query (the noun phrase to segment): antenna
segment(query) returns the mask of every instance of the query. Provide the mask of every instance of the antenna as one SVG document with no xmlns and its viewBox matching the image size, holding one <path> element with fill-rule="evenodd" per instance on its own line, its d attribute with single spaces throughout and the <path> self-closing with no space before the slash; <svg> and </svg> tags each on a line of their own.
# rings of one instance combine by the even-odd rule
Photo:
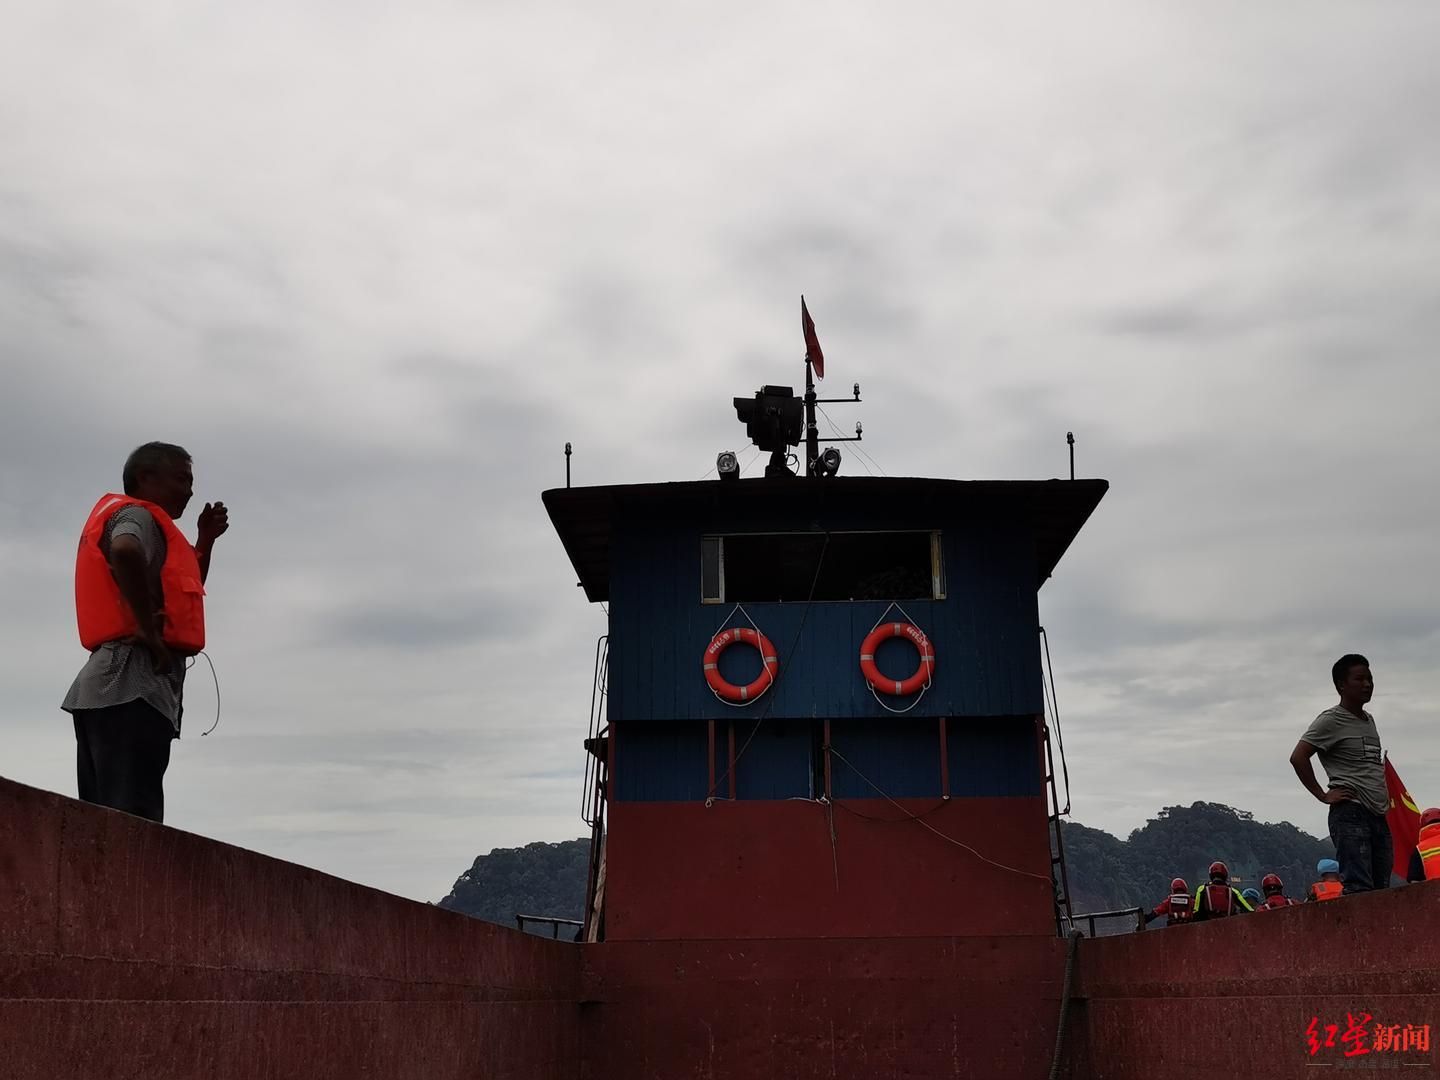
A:
<svg viewBox="0 0 1440 1080">
<path fill-rule="evenodd" d="M 1069 449 L 1070 477 L 1072 481 L 1075 479 L 1075 469 L 1074 448 L 1075 440 L 1073 431 L 1067 431 L 1066 435 L 1066 439 Z"/>
<path fill-rule="evenodd" d="M 857 423 L 855 436 L 819 439 L 815 413 L 817 403 L 857 403 L 861 402 L 859 382 L 853 383 L 853 398 L 820 399 L 815 395 L 814 376 L 824 377 L 824 357 L 819 344 L 814 324 L 802 294 L 802 331 L 806 345 L 805 368 L 805 393 L 804 400 L 806 443 L 805 476 L 832 475 L 839 470 L 840 458 L 838 451 L 828 452 L 822 457 L 819 451 L 819 442 L 831 442 L 862 441 L 862 427 Z"/>
<path fill-rule="evenodd" d="M 751 397 L 735 397 L 733 401 L 738 419 L 746 425 L 747 434 L 758 449 L 772 453 L 764 472 L 766 477 L 793 476 L 789 463 L 790 449 L 805 442 L 805 475 L 820 477 L 836 475 L 842 462 L 840 452 L 832 447 L 821 454 L 818 444 L 862 441 L 863 426 L 857 422 L 854 437 L 819 438 L 815 416 L 817 403 L 860 403 L 860 383 L 853 383 L 853 396 L 848 398 L 821 399 L 816 396 L 813 378 L 824 376 L 824 361 L 811 319 L 802 296 L 802 325 L 807 347 L 805 359 L 805 392 L 803 398 L 797 398 L 792 386 L 765 385 Z M 717 471 L 722 479 L 738 479 L 733 453 L 724 452 L 717 459 Z"/>
<path fill-rule="evenodd" d="M 564 453 L 566 461 L 566 488 L 571 488 L 571 465 L 572 445 L 568 440 L 564 447 Z"/>
</svg>

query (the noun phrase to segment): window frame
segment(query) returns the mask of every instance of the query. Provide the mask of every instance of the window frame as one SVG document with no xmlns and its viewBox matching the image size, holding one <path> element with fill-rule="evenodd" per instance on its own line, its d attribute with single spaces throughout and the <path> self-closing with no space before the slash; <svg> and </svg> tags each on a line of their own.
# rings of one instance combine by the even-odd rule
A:
<svg viewBox="0 0 1440 1080">
<path fill-rule="evenodd" d="M 726 597 L 725 560 L 725 541 L 727 537 L 755 538 L 797 536 L 808 537 L 825 536 L 913 535 L 928 534 L 930 545 L 930 562 L 931 596 L 927 598 L 900 598 L 907 599 L 939 601 L 947 599 L 947 586 L 943 553 L 942 529 L 857 529 L 853 530 L 832 530 L 826 534 L 808 530 L 783 530 L 758 532 L 702 533 L 700 537 L 700 601 L 702 605 L 719 605 L 731 602 Z M 716 543 L 717 551 L 717 596 L 705 596 L 707 544 Z M 876 603 L 876 600 L 829 599 L 812 601 L 816 603 Z M 804 600 L 788 601 L 780 600 L 772 603 L 804 603 Z"/>
</svg>

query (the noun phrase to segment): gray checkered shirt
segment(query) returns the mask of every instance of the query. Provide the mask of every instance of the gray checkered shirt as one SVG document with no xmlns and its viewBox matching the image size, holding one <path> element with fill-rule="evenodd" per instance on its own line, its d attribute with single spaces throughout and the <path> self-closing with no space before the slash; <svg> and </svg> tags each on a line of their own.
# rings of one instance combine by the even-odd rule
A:
<svg viewBox="0 0 1440 1080">
<path fill-rule="evenodd" d="M 144 647 L 112 640 L 94 650 L 72 684 L 61 706 L 67 712 L 100 709 L 142 699 L 170 720 L 178 737 L 181 725 L 184 661 L 175 656 L 170 672 L 156 673 L 151 655 Z M 160 572 L 166 558 L 167 548 L 164 535 L 151 513 L 141 506 L 125 506 L 112 515 L 107 523 L 101 543 L 102 549 L 107 555 L 113 536 L 134 535 L 140 544 L 157 592 Z"/>
</svg>

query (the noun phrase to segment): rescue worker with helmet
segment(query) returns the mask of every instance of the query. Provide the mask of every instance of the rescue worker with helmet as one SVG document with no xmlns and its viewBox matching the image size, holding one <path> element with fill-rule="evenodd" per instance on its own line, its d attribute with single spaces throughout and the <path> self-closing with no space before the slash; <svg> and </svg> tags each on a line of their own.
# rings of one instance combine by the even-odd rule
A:
<svg viewBox="0 0 1440 1080">
<path fill-rule="evenodd" d="M 1225 863 L 1217 860 L 1209 866 L 1209 882 L 1196 889 L 1193 920 L 1197 922 L 1251 912 L 1253 908 L 1234 887 L 1229 884 L 1228 869 Z"/>
<path fill-rule="evenodd" d="M 1262 899 L 1259 891 L 1252 887 L 1248 887 L 1241 891 L 1242 898 L 1246 901 L 1252 910 L 1258 910 L 1262 902 Z"/>
<path fill-rule="evenodd" d="M 122 471 L 123 494 L 104 494 L 89 514 L 78 547 L 75 580 L 77 623 L 82 646 L 91 653 L 60 706 L 72 715 L 77 744 L 77 785 L 80 799 L 160 822 L 164 816 L 163 776 L 169 764 L 171 743 L 180 733 L 185 659 L 204 648 L 203 582 L 207 576 L 214 543 L 228 528 L 228 513 L 223 503 L 206 504 L 197 519 L 197 538 L 193 546 L 176 525 L 192 496 L 193 476 L 190 453 L 176 445 L 152 441 L 137 448 L 128 457 Z"/>
<path fill-rule="evenodd" d="M 1343 883 L 1341 879 L 1339 863 L 1336 859 L 1320 859 L 1316 868 L 1321 880 L 1311 885 L 1305 902 L 1331 901 L 1340 898 L 1343 892 Z"/>
<path fill-rule="evenodd" d="M 1184 879 L 1176 877 L 1171 883 L 1169 896 L 1149 912 L 1144 914 L 1143 921 L 1146 926 L 1156 918 L 1166 917 L 1166 927 L 1183 924 L 1190 921 L 1193 914 L 1193 901 L 1188 890 L 1188 885 Z"/>
<path fill-rule="evenodd" d="M 1282 879 L 1274 873 L 1269 873 L 1264 876 L 1261 883 L 1261 890 L 1264 895 L 1264 900 L 1257 906 L 1257 910 L 1271 910 L 1293 906 L 1300 906 L 1300 902 L 1284 895 L 1284 887 Z"/>
<path fill-rule="evenodd" d="M 1425 809 L 1421 817 L 1417 846 L 1411 853 L 1406 880 L 1413 882 L 1440 878 L 1440 808 L 1432 808 Z"/>
</svg>

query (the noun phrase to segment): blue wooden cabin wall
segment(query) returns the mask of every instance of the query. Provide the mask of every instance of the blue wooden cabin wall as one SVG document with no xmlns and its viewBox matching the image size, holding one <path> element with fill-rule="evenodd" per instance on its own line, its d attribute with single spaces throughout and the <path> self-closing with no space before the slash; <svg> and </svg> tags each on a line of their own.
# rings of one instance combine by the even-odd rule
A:
<svg viewBox="0 0 1440 1080">
<path fill-rule="evenodd" d="M 734 605 L 700 603 L 700 537 L 712 533 L 807 531 L 810 521 L 778 522 L 771 518 L 764 522 L 626 519 L 613 534 L 610 591 L 609 719 L 676 721 L 754 717 L 888 717 L 864 681 L 858 667 L 859 645 L 888 607 L 885 602 L 747 603 L 744 609 L 778 650 L 780 677 L 765 699 L 738 709 L 718 701 L 703 679 L 702 654 L 715 633 L 725 625 L 746 625 L 739 613 L 725 622 Z M 933 643 L 937 659 L 933 685 L 909 713 L 909 717 L 1033 715 L 1043 710 L 1033 540 L 1025 527 L 1015 522 L 924 518 L 902 522 L 836 518 L 823 524 L 836 531 L 871 529 L 941 529 L 947 596 L 942 600 L 905 601 L 902 607 Z M 720 672 L 735 684 L 746 683 L 759 672 L 758 654 L 747 646 L 734 646 L 722 654 Z M 882 672 L 906 678 L 917 666 L 913 646 L 890 640 L 876 655 Z M 885 698 L 886 705 L 905 708 L 912 700 Z"/>
<path fill-rule="evenodd" d="M 932 797 L 942 793 L 937 717 L 947 717 L 950 789 L 952 796 L 1034 796 L 1041 782 L 1033 716 L 1043 710 L 1033 541 L 1025 526 L 1012 521 L 928 515 L 884 522 L 837 513 L 822 525 L 836 531 L 884 529 L 941 529 L 946 598 L 936 601 L 903 601 L 905 612 L 930 638 L 938 656 L 933 685 L 920 700 L 884 698 L 891 707 L 915 706 L 902 717 L 886 712 L 858 671 L 859 645 L 888 606 L 885 602 L 754 603 L 744 609 L 777 648 L 782 673 L 768 695 L 745 707 L 726 706 L 711 693 L 702 674 L 702 653 L 723 625 L 746 625 L 732 606 L 700 603 L 701 535 L 812 530 L 820 526 L 810 520 L 707 520 L 701 517 L 627 517 L 611 536 L 609 715 L 617 740 L 612 797 L 621 801 L 685 801 L 705 798 L 709 792 L 709 721 L 715 721 L 716 797 L 726 797 L 730 724 L 742 755 L 734 773 L 736 796 L 743 799 L 814 798 L 822 718 L 832 719 L 832 744 L 860 773 L 832 758 L 832 791 L 840 799 L 879 798 L 876 787 L 893 797 Z M 760 672 L 757 652 L 737 645 L 721 656 L 720 671 L 733 684 L 749 683 Z M 894 639 L 877 650 L 877 664 L 885 674 L 906 678 L 917 665 L 914 647 Z"/>
<path fill-rule="evenodd" d="M 943 792 L 938 721 L 908 718 L 832 720 L 832 793 L 841 799 L 915 798 L 939 797 Z M 709 724 L 703 721 L 628 721 L 617 727 L 616 767 L 610 795 L 618 801 L 699 801 L 710 795 Z M 1034 717 L 948 718 L 945 744 L 951 797 L 1033 796 L 1042 793 Z M 821 740 L 820 720 L 735 721 L 735 791 L 739 799 L 815 798 L 816 788 Z M 729 725 L 716 724 L 715 796 L 728 798 Z"/>
</svg>

